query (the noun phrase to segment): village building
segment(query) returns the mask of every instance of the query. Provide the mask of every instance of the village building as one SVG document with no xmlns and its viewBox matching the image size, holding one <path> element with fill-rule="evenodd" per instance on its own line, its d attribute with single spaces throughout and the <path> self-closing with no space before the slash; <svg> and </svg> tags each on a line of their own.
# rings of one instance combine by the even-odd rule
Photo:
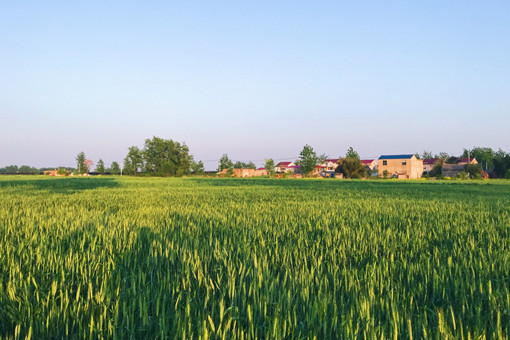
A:
<svg viewBox="0 0 510 340">
<path fill-rule="evenodd" d="M 384 177 L 385 172 L 389 175 L 395 177 L 399 179 L 414 179 L 421 178 L 423 173 L 423 160 L 419 160 L 414 154 L 403 154 L 401 155 L 383 155 L 379 157 L 378 164 L 378 172 L 379 176 Z"/>
<path fill-rule="evenodd" d="M 65 170 L 64 169 L 65 173 L 61 172 L 62 173 L 59 173 L 59 169 L 56 169 L 52 170 L 47 170 L 43 171 L 43 175 L 51 176 L 53 177 L 57 177 L 73 175 L 70 170 Z"/>
<path fill-rule="evenodd" d="M 429 174 L 440 160 L 441 159 L 436 158 L 433 158 L 429 159 L 423 159 L 423 172 L 427 174 Z"/>
<path fill-rule="evenodd" d="M 58 173 L 58 169 L 53 169 L 55 170 L 45 170 L 43 173 L 43 175 L 54 176 L 59 176 Z"/>
<path fill-rule="evenodd" d="M 301 167 L 300 165 L 294 165 L 289 167 L 289 171 L 287 172 L 290 172 L 294 174 L 302 174 Z"/>
<path fill-rule="evenodd" d="M 275 172 L 278 173 L 282 173 L 293 172 L 292 167 L 295 167 L 296 165 L 295 163 L 291 162 L 279 162 L 275 167 Z"/>
<path fill-rule="evenodd" d="M 443 164 L 442 169 L 442 175 L 445 177 L 455 177 L 457 176 L 465 170 L 465 166 L 468 164 L 478 164 L 478 161 L 474 158 L 459 158 L 455 164 Z"/>
<path fill-rule="evenodd" d="M 457 160 L 456 164 L 460 164 L 464 165 L 471 164 L 478 164 L 478 160 L 477 162 L 476 158 L 461 158 Z"/>
<path fill-rule="evenodd" d="M 324 172 L 334 172 L 338 166 L 338 163 L 339 159 L 327 159 L 322 163 L 320 165 L 320 169 Z"/>
<path fill-rule="evenodd" d="M 233 175 L 236 177 L 250 177 L 267 176 L 269 175 L 269 171 L 264 168 L 254 169 L 243 168 L 239 169 L 233 169 Z"/>
<path fill-rule="evenodd" d="M 360 162 L 365 166 L 366 166 L 368 170 L 372 171 L 376 170 L 377 166 L 377 160 L 373 159 L 365 159 Z"/>
</svg>

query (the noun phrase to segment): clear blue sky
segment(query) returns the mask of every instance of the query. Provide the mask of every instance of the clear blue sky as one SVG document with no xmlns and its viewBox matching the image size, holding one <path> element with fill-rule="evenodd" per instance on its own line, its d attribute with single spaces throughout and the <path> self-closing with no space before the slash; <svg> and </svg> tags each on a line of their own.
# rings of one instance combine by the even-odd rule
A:
<svg viewBox="0 0 510 340">
<path fill-rule="evenodd" d="M 145 138 L 157 136 L 186 142 L 196 159 L 210 160 L 205 167 L 213 169 L 224 152 L 235 160 L 251 160 L 296 158 L 304 144 L 311 144 L 317 152 L 337 157 L 352 146 L 364 157 L 377 157 L 381 154 L 421 152 L 425 149 L 459 154 L 464 147 L 485 146 L 510 150 L 510 2 L 506 1 L 462 1 L 180 1 L 172 3 L 165 1 L 90 1 L 81 3 L 44 1 L 2 1 L 0 5 L 0 166 L 12 164 L 41 166 L 74 165 L 76 155 L 83 150 L 95 163 L 101 157 L 108 166 L 113 159 L 121 163 L 130 145 L 142 146 Z"/>
</svg>

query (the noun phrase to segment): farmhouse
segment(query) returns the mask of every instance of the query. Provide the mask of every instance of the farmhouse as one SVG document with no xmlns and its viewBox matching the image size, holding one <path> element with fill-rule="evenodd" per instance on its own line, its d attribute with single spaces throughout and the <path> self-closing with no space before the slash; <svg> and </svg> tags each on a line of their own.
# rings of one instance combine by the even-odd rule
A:
<svg viewBox="0 0 510 340">
<path fill-rule="evenodd" d="M 377 160 L 373 159 L 364 159 L 366 160 L 361 160 L 361 162 L 365 167 L 366 165 L 367 169 L 372 171 L 376 169 L 377 167 Z"/>
<path fill-rule="evenodd" d="M 379 176 L 384 176 L 385 171 L 390 175 L 400 179 L 416 179 L 421 177 L 423 173 L 423 160 L 417 159 L 415 155 L 411 154 L 402 154 L 400 155 L 383 155 L 379 158 L 378 163 L 378 170 Z"/>
<path fill-rule="evenodd" d="M 322 171 L 327 172 L 334 172 L 336 169 L 337 168 L 339 159 L 327 159 L 322 163 L 321 162 L 320 167 Z"/>
<path fill-rule="evenodd" d="M 478 164 L 478 161 L 474 158 L 459 158 L 455 164 L 444 164 L 442 168 L 442 175 L 446 177 L 453 177 L 458 176 L 461 172 L 465 170 L 465 166 L 468 164 Z"/>
<path fill-rule="evenodd" d="M 476 158 L 461 158 L 457 160 L 456 164 L 460 164 L 464 165 L 471 164 L 478 164 L 478 160 L 477 162 Z"/>
<path fill-rule="evenodd" d="M 265 176 L 269 175 L 269 172 L 264 168 L 254 169 L 243 168 L 239 169 L 233 169 L 233 175 L 236 177 L 250 177 Z"/>
<path fill-rule="evenodd" d="M 59 174 L 59 169 L 55 169 L 53 170 L 45 170 L 43 173 L 43 175 L 49 175 L 47 176 L 57 177 L 70 175 L 72 176 L 71 172 L 69 170 L 65 170 L 65 173 L 63 173 L 63 172 Z"/>
<path fill-rule="evenodd" d="M 438 162 L 441 160 L 436 158 L 431 158 L 429 159 L 423 159 L 423 169 L 424 173 L 430 173 Z"/>
<path fill-rule="evenodd" d="M 292 167 L 296 166 L 296 164 L 292 162 L 279 162 L 275 167 L 275 172 L 279 173 L 283 173 L 292 172 Z"/>
</svg>

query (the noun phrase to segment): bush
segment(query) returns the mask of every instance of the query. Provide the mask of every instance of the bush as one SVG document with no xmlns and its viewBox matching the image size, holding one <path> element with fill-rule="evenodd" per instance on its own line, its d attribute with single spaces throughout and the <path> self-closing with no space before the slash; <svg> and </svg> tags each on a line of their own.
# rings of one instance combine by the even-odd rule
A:
<svg viewBox="0 0 510 340">
<path fill-rule="evenodd" d="M 68 176 L 69 174 L 67 170 L 62 168 L 60 168 L 57 173 L 58 174 L 64 176 Z"/>
<path fill-rule="evenodd" d="M 506 173 L 505 177 L 506 179 L 510 179 L 510 168 Z"/>
</svg>

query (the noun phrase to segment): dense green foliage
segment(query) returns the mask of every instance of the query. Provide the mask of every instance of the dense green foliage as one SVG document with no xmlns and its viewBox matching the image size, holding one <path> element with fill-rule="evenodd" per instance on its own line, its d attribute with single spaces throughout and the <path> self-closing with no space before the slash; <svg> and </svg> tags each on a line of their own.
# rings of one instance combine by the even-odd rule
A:
<svg viewBox="0 0 510 340">
<path fill-rule="evenodd" d="M 476 158 L 480 165 L 483 170 L 487 171 L 491 170 L 493 172 L 493 176 L 501 178 L 504 178 L 507 171 L 510 170 L 510 155 L 501 149 L 496 151 L 488 147 L 475 147 L 470 150 L 465 149 L 461 157 L 467 157 Z"/>
<path fill-rule="evenodd" d="M 0 169 L 0 174 L 4 173 L 11 174 L 39 174 L 41 171 L 37 168 L 26 165 L 23 165 L 19 167 L 16 165 L 10 165 Z"/>
<path fill-rule="evenodd" d="M 104 175 L 106 170 L 105 167 L 104 163 L 102 159 L 99 159 L 98 163 L 97 163 L 95 171 L 102 175 Z"/>
<path fill-rule="evenodd" d="M 305 145 L 299 155 L 299 160 L 296 162 L 300 165 L 300 169 L 305 177 L 315 170 L 317 165 L 323 162 L 327 157 L 326 155 L 318 155 L 311 146 Z"/>
<path fill-rule="evenodd" d="M 335 171 L 344 175 L 345 178 L 357 179 L 367 177 L 367 168 L 361 162 L 359 158 L 349 157 L 339 158 L 337 169 Z"/>
<path fill-rule="evenodd" d="M 116 175 L 120 174 L 120 166 L 117 161 L 113 161 L 109 170 L 109 171 L 112 175 Z"/>
<path fill-rule="evenodd" d="M 244 169 L 242 168 L 251 169 L 256 169 L 256 165 L 252 162 L 251 161 L 249 162 L 236 161 L 233 166 L 234 169 Z"/>
<path fill-rule="evenodd" d="M 194 175 L 203 175 L 205 172 L 204 164 L 201 160 L 197 162 L 196 162 L 193 160 L 191 164 L 191 169 Z"/>
<path fill-rule="evenodd" d="M 274 176 L 275 174 L 275 162 L 273 159 L 269 158 L 264 160 L 266 161 L 265 162 L 264 167 L 268 172 L 270 176 Z"/>
<path fill-rule="evenodd" d="M 189 149 L 186 144 L 177 142 L 170 139 L 165 139 L 157 137 L 153 137 L 152 139 L 146 139 L 143 150 L 141 152 L 145 172 L 158 175 L 177 176 L 182 176 L 191 172 L 192 157 L 189 153 Z"/>
<path fill-rule="evenodd" d="M 230 159 L 227 154 L 223 154 L 219 161 L 218 168 L 218 172 L 220 172 L 225 169 L 227 169 L 231 171 L 233 168 L 234 163 Z"/>
<path fill-rule="evenodd" d="M 86 161 L 86 157 L 84 152 L 82 151 L 76 156 L 77 168 L 78 169 L 77 172 L 79 174 L 87 173 L 89 171 L 88 167 L 88 163 Z"/>
<path fill-rule="evenodd" d="M 475 337 L 504 338 L 510 334 L 510 181 L 502 180 L 488 182 L 386 181 L 169 178 L 29 178 L 20 176 L 0 179 L 0 338 L 31 335 L 35 338 L 81 337 L 206 339 L 267 338 L 422 338 Z"/>
<path fill-rule="evenodd" d="M 367 177 L 367 167 L 362 164 L 358 153 L 350 146 L 344 158 L 339 158 L 337 168 L 334 170 L 338 173 L 342 173 L 345 178 L 356 179 Z"/>
</svg>

